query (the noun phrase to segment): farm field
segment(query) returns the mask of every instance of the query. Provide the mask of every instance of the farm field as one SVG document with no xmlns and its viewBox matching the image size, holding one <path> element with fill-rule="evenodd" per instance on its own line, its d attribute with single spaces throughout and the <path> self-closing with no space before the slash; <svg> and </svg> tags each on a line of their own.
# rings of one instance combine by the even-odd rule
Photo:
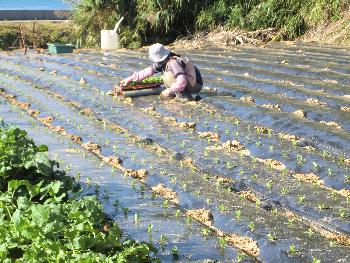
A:
<svg viewBox="0 0 350 263">
<path fill-rule="evenodd" d="M 103 52 L 95 50 L 80 50 L 76 54 L 58 55 L 30 53 L 25 56 L 19 52 L 0 52 L 0 119 L 25 129 L 36 143 L 48 145 L 50 156 L 58 161 L 64 169 L 82 185 L 86 195 L 97 193 L 109 217 L 118 221 L 124 233 L 137 240 L 154 242 L 159 249 L 158 256 L 164 263 L 177 258 L 180 262 L 201 262 L 205 260 L 253 262 L 350 262 L 350 79 L 350 48 L 302 43 L 278 43 L 261 48 L 245 46 L 233 49 L 187 50 L 174 50 L 190 57 L 201 70 L 205 84 L 200 101 L 183 103 L 152 96 L 125 99 L 111 95 L 109 91 L 122 79 L 150 64 L 146 52 L 123 50 L 116 52 Z"/>
</svg>

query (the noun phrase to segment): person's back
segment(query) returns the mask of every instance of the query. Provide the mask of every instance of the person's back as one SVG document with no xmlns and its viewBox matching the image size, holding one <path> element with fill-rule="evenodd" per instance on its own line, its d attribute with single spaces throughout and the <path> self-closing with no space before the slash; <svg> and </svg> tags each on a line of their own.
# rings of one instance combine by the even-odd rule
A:
<svg viewBox="0 0 350 263">
<path fill-rule="evenodd" d="M 122 80 L 121 85 L 124 86 L 133 81 L 140 81 L 157 73 L 163 73 L 163 79 L 166 89 L 161 94 L 162 96 L 169 97 L 174 97 L 191 99 L 192 98 L 191 94 L 198 93 L 202 89 L 203 83 L 200 72 L 187 57 L 182 57 L 169 51 L 163 45 L 156 43 L 149 48 L 149 57 L 153 64 L 149 67 L 132 75 L 129 78 Z"/>
</svg>

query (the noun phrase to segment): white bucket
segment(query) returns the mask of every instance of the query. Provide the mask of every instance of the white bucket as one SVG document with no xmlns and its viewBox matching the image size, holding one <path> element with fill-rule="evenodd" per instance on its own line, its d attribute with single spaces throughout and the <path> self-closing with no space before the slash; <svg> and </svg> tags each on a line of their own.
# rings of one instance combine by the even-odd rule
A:
<svg viewBox="0 0 350 263">
<path fill-rule="evenodd" d="M 101 30 L 101 49 L 107 50 L 110 49 L 118 49 L 118 34 L 113 30 Z"/>
<path fill-rule="evenodd" d="M 115 26 L 116 27 L 112 30 L 101 30 L 101 49 L 107 50 L 112 49 L 118 49 L 119 47 L 118 43 L 119 41 L 118 30 L 122 21 L 123 21 L 124 17 L 122 17 L 117 23 Z"/>
</svg>

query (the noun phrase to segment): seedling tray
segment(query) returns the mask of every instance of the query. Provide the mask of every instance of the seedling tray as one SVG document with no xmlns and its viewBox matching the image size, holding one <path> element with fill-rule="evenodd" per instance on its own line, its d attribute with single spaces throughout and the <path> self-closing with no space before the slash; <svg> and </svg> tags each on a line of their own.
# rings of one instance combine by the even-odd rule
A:
<svg viewBox="0 0 350 263">
<path fill-rule="evenodd" d="M 71 44 L 64 44 L 52 43 L 48 43 L 48 47 L 49 53 L 55 54 L 66 53 L 72 53 L 75 46 Z"/>
<path fill-rule="evenodd" d="M 139 90 L 142 89 L 153 88 L 161 86 L 164 83 L 150 83 L 148 84 L 129 85 L 127 86 L 121 87 L 121 91 Z"/>
</svg>

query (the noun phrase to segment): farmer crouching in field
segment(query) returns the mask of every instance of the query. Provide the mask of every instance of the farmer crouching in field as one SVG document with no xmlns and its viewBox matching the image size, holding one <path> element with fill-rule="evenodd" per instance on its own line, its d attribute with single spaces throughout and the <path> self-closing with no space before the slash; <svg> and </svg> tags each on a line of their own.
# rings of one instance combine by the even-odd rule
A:
<svg viewBox="0 0 350 263">
<path fill-rule="evenodd" d="M 140 81 L 157 73 L 163 72 L 163 76 L 162 76 L 166 89 L 161 94 L 161 96 L 174 98 L 180 100 L 192 100 L 192 94 L 198 93 L 201 91 L 203 84 L 201 74 L 197 67 L 195 67 L 189 59 L 171 52 L 161 44 L 157 43 L 149 47 L 149 57 L 153 64 L 149 67 L 136 73 L 121 81 L 121 85 L 124 86 L 128 85 L 132 81 Z"/>
</svg>

